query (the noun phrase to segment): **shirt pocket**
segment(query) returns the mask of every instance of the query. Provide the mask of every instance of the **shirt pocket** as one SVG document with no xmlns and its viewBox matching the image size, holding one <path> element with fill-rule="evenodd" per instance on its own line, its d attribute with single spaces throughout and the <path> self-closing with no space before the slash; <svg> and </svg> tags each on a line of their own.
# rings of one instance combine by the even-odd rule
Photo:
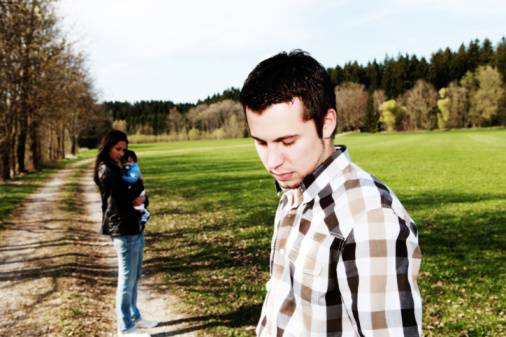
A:
<svg viewBox="0 0 506 337">
<path fill-rule="evenodd" d="M 288 259 L 290 263 L 295 269 L 295 274 L 300 273 L 307 275 L 316 277 L 324 275 L 329 262 L 328 254 L 330 245 L 329 243 L 332 237 L 327 233 L 314 232 L 308 235 L 300 235 L 291 246 L 288 253 Z"/>
<path fill-rule="evenodd" d="M 289 253 L 288 257 L 290 264 L 292 278 L 294 285 L 294 295 L 306 301 L 313 303 L 324 303 L 326 293 L 338 289 L 336 270 L 338 257 L 342 248 L 343 239 L 333 235 L 323 234 L 316 237 L 305 237 L 298 246 L 294 246 Z"/>
<path fill-rule="evenodd" d="M 294 274 L 299 273 L 306 275 L 315 277 L 321 275 L 322 271 L 322 264 L 317 262 L 315 258 L 308 254 L 305 256 L 300 256 L 299 250 L 296 248 L 291 250 L 288 256 L 289 261 L 291 265 L 294 270 Z"/>
<path fill-rule="evenodd" d="M 289 255 L 291 273 L 292 289 L 294 298 L 296 303 L 309 303 L 313 304 L 323 302 L 325 297 L 325 293 L 327 286 L 326 273 L 325 269 L 329 265 L 316 260 L 310 256 L 298 256 L 295 260 L 294 255 Z"/>
</svg>

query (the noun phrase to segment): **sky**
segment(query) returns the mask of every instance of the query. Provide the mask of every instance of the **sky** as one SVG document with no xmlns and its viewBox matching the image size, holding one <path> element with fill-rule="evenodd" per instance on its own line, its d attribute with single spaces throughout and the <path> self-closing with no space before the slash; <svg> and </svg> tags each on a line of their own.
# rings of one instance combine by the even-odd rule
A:
<svg viewBox="0 0 506 337">
<path fill-rule="evenodd" d="M 308 52 L 327 68 L 353 61 L 364 64 L 375 59 L 381 62 L 387 55 L 394 57 L 400 53 L 428 57 L 440 48 L 450 47 L 455 51 L 463 42 L 467 45 L 471 40 L 488 38 L 495 44 L 506 35 L 506 1 L 500 0 L 286 0 L 60 0 L 57 9 L 64 31 L 76 50 L 86 54 L 88 68 L 100 101 L 170 100 L 176 103 L 195 102 L 231 87 L 240 88 L 250 71 L 261 61 L 282 51 L 302 49 Z"/>
</svg>

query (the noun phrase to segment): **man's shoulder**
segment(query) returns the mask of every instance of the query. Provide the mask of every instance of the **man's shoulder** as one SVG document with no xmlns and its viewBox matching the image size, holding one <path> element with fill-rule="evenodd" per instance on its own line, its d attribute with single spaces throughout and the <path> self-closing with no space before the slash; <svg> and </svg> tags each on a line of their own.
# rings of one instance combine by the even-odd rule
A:
<svg viewBox="0 0 506 337">
<path fill-rule="evenodd" d="M 353 203 L 358 204 L 354 206 L 362 205 L 365 208 L 377 208 L 377 204 L 371 204 L 370 201 L 375 200 L 383 194 L 393 195 L 392 191 L 381 181 L 369 173 L 358 166 L 350 162 L 350 164 L 343 168 L 341 173 L 329 182 L 328 186 L 322 188 L 318 195 L 320 199 L 327 197 L 331 195 L 333 199 L 343 201 L 339 204 L 348 204 Z M 365 203 L 360 203 L 361 199 Z"/>
<path fill-rule="evenodd" d="M 317 201 L 323 212 L 325 222 L 334 217 L 339 226 L 340 231 L 345 238 L 357 225 L 369 222 L 372 218 L 375 222 L 378 218 L 379 214 L 383 214 L 383 222 L 389 222 L 394 218 L 401 219 L 407 222 L 412 222 L 411 218 L 393 192 L 387 185 L 377 178 L 351 162 L 350 165 L 343 169 L 343 174 L 331 181 L 327 187 L 322 189 L 318 196 Z"/>
</svg>

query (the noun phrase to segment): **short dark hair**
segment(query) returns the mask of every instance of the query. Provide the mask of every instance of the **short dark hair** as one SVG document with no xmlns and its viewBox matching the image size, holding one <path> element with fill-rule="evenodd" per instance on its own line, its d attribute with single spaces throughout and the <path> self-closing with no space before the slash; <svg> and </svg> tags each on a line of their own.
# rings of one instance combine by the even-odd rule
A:
<svg viewBox="0 0 506 337">
<path fill-rule="evenodd" d="M 126 150 L 125 152 L 124 159 L 126 162 L 130 158 L 135 162 L 139 161 L 138 160 L 136 153 L 132 150 Z"/>
<path fill-rule="evenodd" d="M 240 99 L 244 109 L 248 108 L 260 114 L 272 104 L 289 102 L 295 98 L 300 98 L 304 106 L 305 111 L 303 116 L 304 120 L 314 120 L 318 134 L 322 138 L 323 120 L 328 110 L 336 108 L 336 102 L 334 88 L 327 72 L 323 66 L 306 52 L 299 50 L 295 50 L 288 53 L 282 52 L 259 63 L 248 76 L 241 90 Z"/>
</svg>

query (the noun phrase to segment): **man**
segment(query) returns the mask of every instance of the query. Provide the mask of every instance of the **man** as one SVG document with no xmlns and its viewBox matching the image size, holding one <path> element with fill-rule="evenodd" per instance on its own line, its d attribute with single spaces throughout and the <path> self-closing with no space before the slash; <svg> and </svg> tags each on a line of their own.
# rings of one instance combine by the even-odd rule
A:
<svg viewBox="0 0 506 337">
<path fill-rule="evenodd" d="M 289 54 L 281 53 L 263 61 L 250 73 L 243 86 L 240 97 L 258 154 L 266 169 L 275 179 L 282 194 L 276 215 L 270 262 L 270 279 L 267 285 L 267 293 L 256 332 L 261 336 L 420 336 L 422 320 L 420 295 L 416 281 L 421 259 L 415 224 L 394 194 L 387 186 L 351 162 L 345 146 L 333 146 L 333 137 L 336 127 L 335 94 L 328 74 L 318 62 L 304 52 L 294 51 Z"/>
</svg>

